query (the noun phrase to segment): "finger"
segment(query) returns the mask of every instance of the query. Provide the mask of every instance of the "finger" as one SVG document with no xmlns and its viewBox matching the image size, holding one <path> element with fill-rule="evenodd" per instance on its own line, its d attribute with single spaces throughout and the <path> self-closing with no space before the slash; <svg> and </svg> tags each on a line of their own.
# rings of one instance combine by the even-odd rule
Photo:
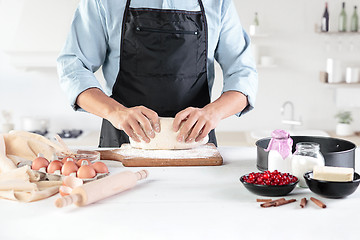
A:
<svg viewBox="0 0 360 240">
<path fill-rule="evenodd" d="M 186 142 L 189 143 L 193 141 L 199 136 L 201 131 L 204 127 L 206 123 L 206 121 L 201 121 L 199 120 L 195 125 L 191 131 L 191 132 L 188 137 L 187 136 Z"/>
<path fill-rule="evenodd" d="M 124 132 L 131 138 L 135 141 L 138 142 L 140 142 L 140 140 L 134 132 L 132 128 L 131 129 L 130 124 L 129 126 L 128 124 L 124 126 Z"/>
<path fill-rule="evenodd" d="M 175 132 L 179 131 L 181 124 L 184 120 L 188 117 L 192 110 L 192 108 L 187 108 L 177 113 L 173 122 L 173 129 Z"/>
<path fill-rule="evenodd" d="M 188 118 L 180 128 L 180 129 L 179 133 L 177 137 L 177 141 L 182 142 L 188 137 L 191 131 L 197 122 L 197 117 L 193 116 L 192 116 Z"/>
<path fill-rule="evenodd" d="M 198 142 L 204 139 L 209 133 L 212 129 L 210 124 L 205 124 L 205 125 L 202 130 L 201 130 L 199 135 L 196 137 L 195 141 Z"/>
<path fill-rule="evenodd" d="M 143 130 L 147 136 L 148 137 L 153 138 L 155 137 L 155 133 L 154 132 L 151 124 L 149 119 L 141 113 L 136 116 L 137 121 L 140 123 L 140 124 L 143 129 Z"/>
<path fill-rule="evenodd" d="M 134 119 L 135 120 L 130 121 L 129 123 L 131 127 L 137 136 L 138 136 L 144 141 L 148 143 L 150 142 L 150 140 L 146 135 L 144 132 L 143 128 L 140 125 L 138 121 Z"/>
<path fill-rule="evenodd" d="M 185 140 L 183 139 L 187 139 L 198 120 L 199 119 L 195 116 L 190 116 L 184 123 L 180 128 L 180 130 L 177 139 L 180 142 Z"/>
<path fill-rule="evenodd" d="M 154 111 L 145 107 L 140 111 L 150 120 L 150 123 L 152 127 L 152 129 L 156 131 L 156 132 L 160 132 L 161 130 L 160 125 L 160 121 L 157 113 Z"/>
</svg>

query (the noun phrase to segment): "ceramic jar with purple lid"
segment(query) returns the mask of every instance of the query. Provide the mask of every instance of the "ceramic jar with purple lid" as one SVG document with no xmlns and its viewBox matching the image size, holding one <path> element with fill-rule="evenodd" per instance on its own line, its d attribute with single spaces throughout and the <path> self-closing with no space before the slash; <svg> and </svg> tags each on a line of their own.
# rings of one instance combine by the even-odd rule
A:
<svg viewBox="0 0 360 240">
<path fill-rule="evenodd" d="M 268 147 L 264 150 L 269 152 L 268 157 L 268 170 L 271 171 L 277 170 L 283 173 L 291 173 L 291 167 L 292 149 L 293 141 L 291 138 L 289 133 L 283 130 L 278 129 L 273 131 L 271 135 L 271 139 L 268 145 Z"/>
</svg>

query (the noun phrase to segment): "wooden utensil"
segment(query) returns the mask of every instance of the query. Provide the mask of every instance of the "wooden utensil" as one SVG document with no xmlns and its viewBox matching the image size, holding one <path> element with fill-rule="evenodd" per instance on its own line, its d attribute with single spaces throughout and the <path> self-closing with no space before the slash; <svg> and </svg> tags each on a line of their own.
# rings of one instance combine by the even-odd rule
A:
<svg viewBox="0 0 360 240">
<path fill-rule="evenodd" d="M 70 154 L 72 153 L 71 151 L 66 144 L 62 138 L 57 134 L 55 135 L 55 139 L 59 142 L 63 149 L 63 150 L 66 154 Z"/>
<path fill-rule="evenodd" d="M 116 194 L 131 188 L 136 185 L 137 181 L 143 179 L 147 178 L 148 174 L 147 170 L 142 170 L 136 173 L 129 171 L 127 171 L 115 174 L 80 186 L 73 189 L 70 195 L 60 198 L 55 201 L 55 207 L 61 208 L 69 205 L 73 203 L 79 206 L 84 206 L 95 202 Z"/>
</svg>

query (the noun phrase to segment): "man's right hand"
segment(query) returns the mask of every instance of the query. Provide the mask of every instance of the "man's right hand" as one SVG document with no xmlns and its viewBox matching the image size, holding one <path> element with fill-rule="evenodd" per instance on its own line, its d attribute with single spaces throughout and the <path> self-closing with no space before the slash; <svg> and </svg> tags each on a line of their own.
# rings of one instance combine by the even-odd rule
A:
<svg viewBox="0 0 360 240">
<path fill-rule="evenodd" d="M 109 113 L 106 119 L 111 122 L 114 127 L 121 130 L 125 131 L 126 134 L 136 142 L 140 142 L 140 138 L 144 141 L 148 143 L 150 142 L 150 138 L 155 138 L 155 132 L 160 132 L 160 127 L 159 118 L 156 112 L 150 109 L 143 106 L 135 106 L 137 107 L 128 108 L 124 107 L 119 110 L 116 110 Z"/>
<path fill-rule="evenodd" d="M 160 132 L 160 127 L 159 118 L 156 112 L 143 106 L 139 106 L 128 108 L 122 105 L 112 98 L 109 97 L 98 88 L 89 88 L 81 93 L 77 98 L 76 103 L 85 110 L 111 122 L 114 127 L 121 130 L 124 130 L 126 134 L 134 140 L 138 142 L 140 141 L 139 137 L 146 142 L 150 142 L 150 138 L 156 137 L 154 131 Z"/>
</svg>

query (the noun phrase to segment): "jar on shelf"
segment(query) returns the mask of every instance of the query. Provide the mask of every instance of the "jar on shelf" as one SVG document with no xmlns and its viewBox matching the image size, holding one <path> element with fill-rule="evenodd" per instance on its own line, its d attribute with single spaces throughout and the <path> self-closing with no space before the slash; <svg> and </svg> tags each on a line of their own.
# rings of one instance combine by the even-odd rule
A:
<svg viewBox="0 0 360 240">
<path fill-rule="evenodd" d="M 268 157 L 268 170 L 271 171 L 277 170 L 283 173 L 291 173 L 291 169 L 292 149 L 293 141 L 291 138 L 289 133 L 283 130 L 277 130 L 273 131 L 271 135 L 272 137 L 267 148 L 264 150 L 269 152 Z"/>
<path fill-rule="evenodd" d="M 299 180 L 298 186 L 306 188 L 307 186 L 304 177 L 303 178 L 304 173 L 309 172 L 307 171 L 312 171 L 314 166 L 324 166 L 325 164 L 324 158 L 321 152 L 320 151 L 320 146 L 318 143 L 308 142 L 300 142 L 296 144 L 296 150 L 293 155 L 292 158 L 291 162 L 292 168 L 292 174 L 296 176 L 300 181 Z"/>
</svg>

